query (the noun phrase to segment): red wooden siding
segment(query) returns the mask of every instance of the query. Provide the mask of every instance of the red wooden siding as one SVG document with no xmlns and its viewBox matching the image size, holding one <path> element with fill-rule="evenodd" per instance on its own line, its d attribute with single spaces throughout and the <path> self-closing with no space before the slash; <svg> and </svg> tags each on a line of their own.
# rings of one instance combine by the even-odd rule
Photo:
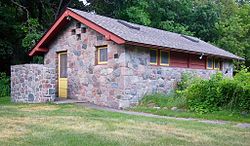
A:
<svg viewBox="0 0 250 146">
<path fill-rule="evenodd" d="M 199 55 L 191 54 L 180 52 L 175 52 L 171 51 L 170 54 L 170 66 L 173 67 L 191 68 L 196 69 L 206 69 L 206 58 L 204 55 L 202 59 L 198 58 L 201 56 Z"/>
<path fill-rule="evenodd" d="M 201 56 L 197 55 L 191 54 L 189 56 L 189 66 L 190 68 L 199 69 L 206 69 L 206 58 L 204 55 L 201 60 L 199 57 Z"/>
<path fill-rule="evenodd" d="M 186 53 L 174 52 L 170 52 L 170 66 L 175 67 L 179 67 L 188 68 L 188 59 L 189 55 Z"/>
</svg>

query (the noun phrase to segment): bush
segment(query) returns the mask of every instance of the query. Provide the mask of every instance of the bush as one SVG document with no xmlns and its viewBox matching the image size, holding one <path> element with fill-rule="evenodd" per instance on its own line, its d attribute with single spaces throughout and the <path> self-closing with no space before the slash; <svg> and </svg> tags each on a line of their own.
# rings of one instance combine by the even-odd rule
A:
<svg viewBox="0 0 250 146">
<path fill-rule="evenodd" d="M 226 78 L 220 73 L 211 76 L 211 79 L 207 80 L 203 80 L 187 73 L 182 74 L 182 80 L 178 83 L 178 87 L 176 91 L 174 91 L 167 95 L 161 94 L 148 95 L 143 98 L 139 103 L 143 106 L 147 106 L 154 107 L 152 106 L 166 107 L 170 107 L 187 108 L 192 111 L 202 114 L 220 110 L 222 109 L 240 112 L 250 112 L 250 73 L 246 70 L 248 69 L 244 69 L 237 73 L 234 78 Z"/>
<path fill-rule="evenodd" d="M 250 74 L 245 70 L 243 70 L 236 74 L 235 78 L 230 79 L 228 78 L 223 78 L 221 73 L 218 73 L 212 76 L 210 80 L 202 80 L 198 81 L 198 80 L 184 90 L 183 95 L 187 98 L 187 102 L 189 110 L 197 112 L 203 114 L 201 113 L 214 112 L 212 111 L 223 109 L 221 108 L 239 111 L 250 111 Z"/>
<path fill-rule="evenodd" d="M 200 80 L 195 82 L 184 91 L 184 95 L 187 99 L 188 106 L 191 111 L 194 111 L 202 114 L 203 113 L 211 112 L 212 111 L 217 110 L 217 105 L 219 100 L 216 96 L 217 89 L 216 89 L 220 80 L 222 80 L 222 76 L 220 74 L 216 74 L 209 80 Z"/>
<path fill-rule="evenodd" d="M 178 86 L 177 90 L 181 91 L 184 90 L 192 84 L 194 76 L 193 76 L 189 73 L 187 72 L 185 72 L 181 74 L 181 81 L 177 83 L 177 87 Z"/>
<path fill-rule="evenodd" d="M 10 78 L 5 75 L 7 74 L 3 73 L 0 73 L 0 97 L 9 96 L 10 96 Z"/>
</svg>

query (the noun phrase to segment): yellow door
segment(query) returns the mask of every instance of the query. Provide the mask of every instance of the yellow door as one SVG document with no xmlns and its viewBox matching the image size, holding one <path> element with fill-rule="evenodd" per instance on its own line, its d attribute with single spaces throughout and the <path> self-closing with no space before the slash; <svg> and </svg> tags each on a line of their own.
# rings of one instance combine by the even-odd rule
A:
<svg viewBox="0 0 250 146">
<path fill-rule="evenodd" d="M 63 98 L 67 98 L 67 53 L 65 52 L 61 52 L 63 53 L 59 53 L 58 56 L 58 77 L 59 85 L 58 88 L 59 86 L 58 90 L 59 88 L 58 94 L 59 92 L 59 97 Z"/>
</svg>

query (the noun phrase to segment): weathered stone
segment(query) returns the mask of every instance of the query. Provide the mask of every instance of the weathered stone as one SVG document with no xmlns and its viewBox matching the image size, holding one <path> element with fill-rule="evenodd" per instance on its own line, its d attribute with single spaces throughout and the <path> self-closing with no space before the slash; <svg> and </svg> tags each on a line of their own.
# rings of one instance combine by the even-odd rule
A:
<svg viewBox="0 0 250 146">
<path fill-rule="evenodd" d="M 87 44 L 82 44 L 82 49 L 87 49 Z"/>
<path fill-rule="evenodd" d="M 97 40 L 100 41 L 98 40 L 103 40 L 105 38 L 103 36 L 99 35 L 97 35 Z"/>
<path fill-rule="evenodd" d="M 53 91 L 55 88 L 56 80 L 51 80 L 51 78 L 54 78 L 55 74 L 55 70 L 44 66 L 45 65 L 37 64 L 25 64 L 23 65 L 19 65 L 11 66 L 12 70 L 11 75 L 11 95 L 12 101 L 17 102 L 46 102 L 48 98 L 51 102 L 55 97 L 55 93 L 52 93 L 48 96 L 47 96 L 49 88 L 50 88 L 54 87 Z M 25 74 L 21 73 L 19 72 L 24 72 Z M 19 79 L 20 77 L 20 80 L 16 80 L 14 79 Z"/>
<path fill-rule="evenodd" d="M 160 109 L 160 107 L 152 107 L 155 109 Z"/>
<path fill-rule="evenodd" d="M 120 69 L 117 69 L 113 71 L 113 74 L 115 77 L 119 77 L 121 73 Z"/>
<path fill-rule="evenodd" d="M 50 94 L 48 95 L 52 95 L 55 94 L 55 89 L 49 89 L 48 93 Z"/>
<path fill-rule="evenodd" d="M 114 71 L 112 70 L 114 69 L 110 68 L 105 69 L 107 68 L 103 69 L 100 71 L 101 76 L 102 75 L 106 75 L 105 76 L 110 74 Z"/>
<path fill-rule="evenodd" d="M 113 88 L 118 88 L 118 83 L 112 83 L 111 86 Z"/>
<path fill-rule="evenodd" d="M 132 95 L 136 95 L 137 93 L 137 92 L 136 88 L 132 88 L 134 89 L 131 89 L 130 94 Z"/>
<path fill-rule="evenodd" d="M 73 51 L 74 55 L 79 56 L 81 55 L 81 52 L 77 50 L 75 50 Z"/>
<path fill-rule="evenodd" d="M 33 102 L 34 100 L 34 95 L 33 94 L 29 94 L 28 96 L 28 100 L 29 102 Z"/>
<path fill-rule="evenodd" d="M 172 107 L 171 110 L 173 111 L 175 111 L 179 108 L 175 107 Z"/>
</svg>

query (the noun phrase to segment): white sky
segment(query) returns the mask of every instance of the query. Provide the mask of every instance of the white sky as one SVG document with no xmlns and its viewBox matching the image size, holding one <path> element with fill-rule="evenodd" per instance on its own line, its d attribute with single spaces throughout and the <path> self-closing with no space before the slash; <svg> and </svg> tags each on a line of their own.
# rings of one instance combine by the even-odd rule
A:
<svg viewBox="0 0 250 146">
<path fill-rule="evenodd" d="M 87 3 L 87 1 L 85 0 L 78 0 L 81 1 L 86 5 Z"/>
</svg>

